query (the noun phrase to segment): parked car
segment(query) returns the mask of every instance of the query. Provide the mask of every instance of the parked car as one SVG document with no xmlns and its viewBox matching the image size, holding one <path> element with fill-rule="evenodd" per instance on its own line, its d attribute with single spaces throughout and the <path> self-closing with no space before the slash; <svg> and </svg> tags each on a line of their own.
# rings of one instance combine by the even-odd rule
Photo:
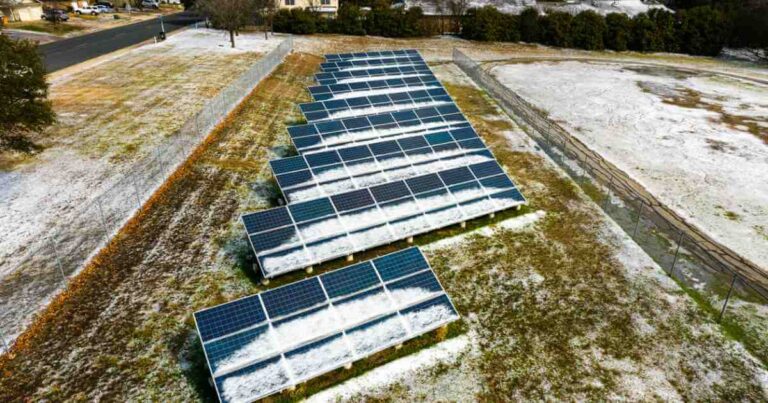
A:
<svg viewBox="0 0 768 403">
<path fill-rule="evenodd" d="M 86 6 L 84 7 L 80 7 L 76 9 L 75 8 L 75 13 L 79 15 L 83 15 L 84 14 L 96 16 L 102 13 L 102 12 L 98 7 L 94 6 Z"/>
<path fill-rule="evenodd" d="M 159 3 L 155 0 L 143 0 L 140 4 L 140 8 L 145 9 L 145 8 L 152 9 L 159 9 Z"/>
<path fill-rule="evenodd" d="M 57 9 L 46 9 L 41 16 L 41 19 L 54 22 L 58 21 L 61 22 L 68 21 L 69 18 L 67 13 L 65 11 Z"/>
<path fill-rule="evenodd" d="M 113 9 L 105 5 L 102 5 L 98 4 L 93 6 L 99 9 L 101 13 L 109 13 L 113 12 Z"/>
</svg>

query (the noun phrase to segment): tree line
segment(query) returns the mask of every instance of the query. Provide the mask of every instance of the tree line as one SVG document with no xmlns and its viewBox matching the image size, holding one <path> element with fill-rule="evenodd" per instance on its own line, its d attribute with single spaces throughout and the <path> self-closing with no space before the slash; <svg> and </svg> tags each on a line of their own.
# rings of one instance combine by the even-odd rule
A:
<svg viewBox="0 0 768 403">
<path fill-rule="evenodd" d="M 463 38 L 484 41 L 498 41 L 539 43 L 551 46 L 596 50 L 610 49 L 618 51 L 667 52 L 714 56 L 718 55 L 725 46 L 739 47 L 768 48 L 768 5 L 755 8 L 737 7 L 729 8 L 710 5 L 704 5 L 678 10 L 674 13 L 661 9 L 653 9 L 631 18 L 624 14 L 614 13 L 603 16 L 593 11 L 585 11 L 575 15 L 557 11 L 541 14 L 536 9 L 528 8 L 519 15 L 504 14 L 491 7 L 470 9 L 462 19 L 461 34 Z"/>
</svg>

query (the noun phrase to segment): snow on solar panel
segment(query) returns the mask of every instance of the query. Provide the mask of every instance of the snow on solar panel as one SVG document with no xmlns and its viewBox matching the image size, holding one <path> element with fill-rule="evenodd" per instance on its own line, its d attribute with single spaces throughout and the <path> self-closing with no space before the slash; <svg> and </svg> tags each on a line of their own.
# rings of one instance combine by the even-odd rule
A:
<svg viewBox="0 0 768 403">
<path fill-rule="evenodd" d="M 360 60 L 380 58 L 399 57 L 411 55 L 419 55 L 418 51 L 414 49 L 404 49 L 400 50 L 374 51 L 367 52 L 347 53 L 331 54 L 327 54 L 324 56 L 326 61 L 355 60 Z"/>
<path fill-rule="evenodd" d="M 466 127 L 424 135 L 419 135 L 316 152 L 270 161 L 273 172 L 286 199 L 291 203 L 367 187 L 437 171 L 483 162 L 496 160 L 472 128 Z"/>
<path fill-rule="evenodd" d="M 315 74 L 315 79 L 319 85 L 325 85 L 351 83 L 363 81 L 369 81 L 374 78 L 401 78 L 426 74 L 431 74 L 431 71 L 425 62 L 412 65 L 404 66 L 380 67 L 367 69 L 338 72 L 322 72 Z"/>
<path fill-rule="evenodd" d="M 453 128 L 470 127 L 464 116 L 454 104 L 448 104 L 435 107 L 429 107 L 357 117 L 352 117 L 288 127 L 289 134 L 294 145 L 299 153 L 338 147 L 347 144 L 361 144 L 387 138 L 403 137 L 408 135 L 421 134 Z"/>
<path fill-rule="evenodd" d="M 390 254 L 197 312 L 194 317 L 218 396 L 222 402 L 249 402 L 283 390 L 438 328 L 458 319 L 459 315 L 419 248 L 410 248 Z"/>
<path fill-rule="evenodd" d="M 526 200 L 496 161 L 487 161 L 378 185 L 291 204 L 285 206 L 243 215 L 242 220 L 264 277 L 269 278 L 419 234 L 524 204 Z"/>
<path fill-rule="evenodd" d="M 341 84 L 310 86 L 308 89 L 313 99 L 316 101 L 343 99 L 365 95 L 374 95 L 420 89 L 442 88 L 442 86 L 434 75 L 430 74 L 403 78 L 384 79 L 346 84 Z"/>
<path fill-rule="evenodd" d="M 322 72 L 348 71 L 373 68 L 375 67 L 402 66 L 420 64 L 424 62 L 420 55 L 416 54 L 415 55 L 381 58 L 376 58 L 357 60 L 331 61 L 321 63 L 320 68 Z"/>
<path fill-rule="evenodd" d="M 299 106 L 307 121 L 312 122 L 373 114 L 425 107 L 453 104 L 453 100 L 444 88 L 422 89 L 410 91 L 393 91 L 389 93 L 362 96 L 343 99 L 320 101 L 300 104 Z"/>
</svg>

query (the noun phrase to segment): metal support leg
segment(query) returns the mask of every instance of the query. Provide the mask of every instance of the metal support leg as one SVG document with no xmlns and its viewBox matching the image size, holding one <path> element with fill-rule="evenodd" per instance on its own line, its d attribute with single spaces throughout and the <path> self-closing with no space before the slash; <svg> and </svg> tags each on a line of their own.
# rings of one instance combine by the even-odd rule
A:
<svg viewBox="0 0 768 403">
<path fill-rule="evenodd" d="M 728 292 L 725 301 L 718 317 L 717 322 L 720 323 L 721 321 L 732 293 L 737 276 L 733 275 L 732 281 Z"/>
<path fill-rule="evenodd" d="M 634 230 L 632 236 L 633 240 L 636 236 L 636 234 L 639 227 L 639 223 L 642 216 L 642 212 L 644 207 L 644 201 L 641 200 L 641 205 L 638 211 L 638 216 Z"/>
<path fill-rule="evenodd" d="M 684 233 L 681 229 L 680 234 L 677 242 L 677 246 L 676 251 L 674 255 L 673 261 L 670 269 L 670 273 L 674 273 L 675 266 L 679 255 L 679 252 L 684 235 Z"/>
</svg>

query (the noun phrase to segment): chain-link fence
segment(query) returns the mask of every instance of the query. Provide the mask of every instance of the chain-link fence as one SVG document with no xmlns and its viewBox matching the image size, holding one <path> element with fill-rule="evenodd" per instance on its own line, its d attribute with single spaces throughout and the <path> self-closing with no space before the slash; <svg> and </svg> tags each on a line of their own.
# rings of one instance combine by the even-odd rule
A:
<svg viewBox="0 0 768 403">
<path fill-rule="evenodd" d="M 118 181 L 68 217 L 61 217 L 62 226 L 52 227 L 47 234 L 39 239 L 39 244 L 29 249 L 19 265 L 0 281 L 0 352 L 7 350 L 15 336 L 20 333 L 33 314 L 43 307 L 49 299 L 65 286 L 67 282 L 129 219 L 179 165 L 185 161 L 192 151 L 253 89 L 259 82 L 278 66 L 293 49 L 293 39 L 287 36 L 276 48 L 257 61 L 253 66 L 206 103 L 200 111 L 185 122 L 177 132 L 169 136 L 169 140 L 154 150 L 152 154 L 132 165 Z"/>
<path fill-rule="evenodd" d="M 537 143 L 543 150 L 581 186 L 583 190 L 637 242 L 668 274 L 712 312 L 717 321 L 725 324 L 724 329 L 744 342 L 747 347 L 764 362 L 768 362 L 768 275 L 756 265 L 716 242 L 688 223 L 612 164 L 604 159 L 547 117 L 547 113 L 530 104 L 483 69 L 479 64 L 457 49 L 453 49 L 453 62 L 496 100 L 499 104 Z"/>
</svg>

